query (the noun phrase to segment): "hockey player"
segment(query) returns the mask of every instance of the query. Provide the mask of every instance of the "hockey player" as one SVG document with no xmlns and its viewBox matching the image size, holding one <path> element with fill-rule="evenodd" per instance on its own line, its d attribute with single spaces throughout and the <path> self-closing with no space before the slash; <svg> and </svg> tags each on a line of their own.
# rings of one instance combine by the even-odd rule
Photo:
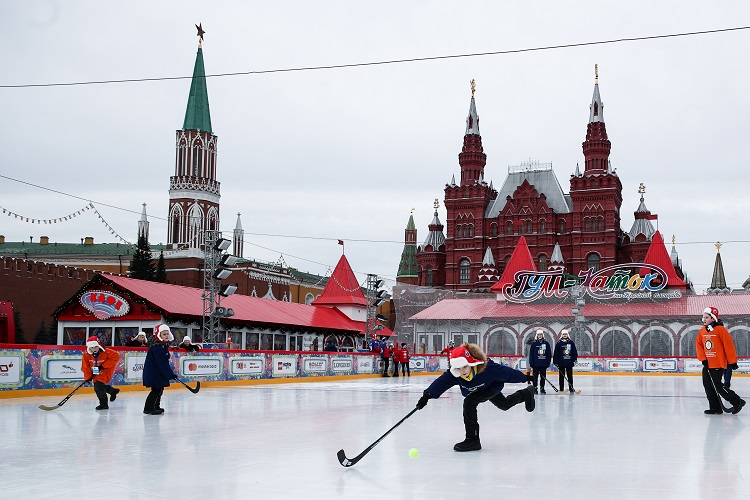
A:
<svg viewBox="0 0 750 500">
<path fill-rule="evenodd" d="M 567 328 L 561 331 L 561 336 L 554 349 L 553 362 L 558 369 L 559 373 L 559 377 L 560 393 L 564 393 L 566 375 L 571 395 L 574 394 L 573 381 L 573 367 L 577 360 L 578 356 L 577 349 L 574 342 L 570 338 Z"/>
<path fill-rule="evenodd" d="M 731 414 L 737 414 L 746 403 L 733 391 L 724 387 L 721 380 L 727 366 L 737 370 L 737 359 L 735 347 L 731 336 L 719 318 L 718 308 L 708 307 L 703 310 L 702 318 L 703 326 L 696 336 L 696 356 L 703 363 L 702 376 L 703 385 L 709 404 L 709 409 L 705 410 L 705 414 L 723 414 L 720 396 L 732 404 Z"/>
<path fill-rule="evenodd" d="M 504 412 L 524 401 L 527 412 L 533 412 L 535 405 L 533 387 L 529 386 L 506 397 L 501 393 L 505 383 L 526 383 L 531 377 L 518 370 L 496 363 L 489 359 L 477 344 L 464 344 L 452 350 L 450 362 L 450 370 L 444 373 L 429 385 L 415 406 L 419 409 L 424 408 L 430 399 L 437 398 L 454 385 L 458 385 L 464 398 L 463 411 L 466 439 L 454 445 L 454 450 L 460 452 L 480 450 L 479 427 L 477 415 L 477 408 L 480 403 L 489 401 Z"/>
<path fill-rule="evenodd" d="M 155 328 L 155 335 L 156 343 L 149 348 L 144 364 L 143 373 L 143 385 L 151 389 L 146 400 L 143 413 L 153 415 L 160 415 L 164 413 L 164 409 L 160 408 L 160 401 L 165 387 L 170 386 L 170 381 L 178 378 L 171 368 L 169 360 L 171 355 L 169 351 L 169 343 L 173 341 L 174 337 L 167 325 L 161 324 Z"/>
<path fill-rule="evenodd" d="M 538 393 L 537 386 L 542 394 L 546 394 L 545 387 L 546 371 L 549 367 L 551 363 L 552 353 L 552 349 L 550 345 L 544 338 L 544 331 L 540 328 L 536 330 L 536 339 L 531 343 L 529 355 L 529 364 L 533 372 L 533 385 L 535 393 Z M 541 381 L 539 379 L 541 373 Z"/>
<path fill-rule="evenodd" d="M 114 401 L 120 390 L 109 385 L 120 357 L 118 353 L 112 349 L 106 350 L 100 344 L 97 336 L 92 336 L 87 339 L 86 346 L 86 350 L 83 355 L 82 362 L 82 370 L 86 380 L 93 380 L 94 390 L 99 401 L 96 410 L 106 410 L 109 408 L 107 395 L 109 395 L 109 401 Z"/>
</svg>

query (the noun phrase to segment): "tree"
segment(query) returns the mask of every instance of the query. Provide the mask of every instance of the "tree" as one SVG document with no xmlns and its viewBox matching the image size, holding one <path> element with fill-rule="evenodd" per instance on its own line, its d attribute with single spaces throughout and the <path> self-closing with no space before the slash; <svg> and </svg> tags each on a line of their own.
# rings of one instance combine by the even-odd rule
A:
<svg viewBox="0 0 750 500">
<path fill-rule="evenodd" d="M 155 270 L 151 258 L 151 252 L 149 243 L 144 235 L 139 235 L 137 245 L 130 264 L 129 269 L 128 276 L 132 278 L 151 281 L 154 281 L 155 277 Z"/>
<path fill-rule="evenodd" d="M 28 343 L 25 338 L 23 329 L 21 324 L 21 320 L 20 311 L 14 307 L 14 312 L 13 310 L 14 315 L 15 331 L 16 343 L 21 344 Z"/>
<path fill-rule="evenodd" d="M 35 335 L 33 344 L 44 345 L 49 345 L 49 333 L 45 325 L 44 319 L 40 324 Z M 53 345 L 56 344 L 56 341 L 51 344 Z"/>
<path fill-rule="evenodd" d="M 53 319 L 48 330 L 47 338 L 48 342 L 48 345 L 58 345 L 57 338 L 58 322 Z"/>
<path fill-rule="evenodd" d="M 161 251 L 157 264 L 155 275 L 155 281 L 162 283 L 167 283 L 167 277 L 166 268 L 163 251 Z"/>
</svg>

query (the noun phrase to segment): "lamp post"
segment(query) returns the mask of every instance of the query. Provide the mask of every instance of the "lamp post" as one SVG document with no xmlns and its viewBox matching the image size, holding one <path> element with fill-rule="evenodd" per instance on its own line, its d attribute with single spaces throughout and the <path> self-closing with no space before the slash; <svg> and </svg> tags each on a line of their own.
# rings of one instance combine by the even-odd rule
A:
<svg viewBox="0 0 750 500">
<path fill-rule="evenodd" d="M 205 235 L 204 264 L 204 285 L 202 297 L 203 303 L 203 310 L 202 327 L 204 342 L 218 343 L 219 325 L 221 317 L 230 317 L 234 315 L 234 310 L 221 306 L 221 298 L 233 294 L 237 289 L 237 284 L 225 284 L 221 282 L 229 277 L 233 271 L 227 267 L 235 265 L 238 260 L 237 257 L 224 253 L 231 244 L 230 240 L 222 238 L 220 231 L 212 230 L 206 230 Z"/>
</svg>

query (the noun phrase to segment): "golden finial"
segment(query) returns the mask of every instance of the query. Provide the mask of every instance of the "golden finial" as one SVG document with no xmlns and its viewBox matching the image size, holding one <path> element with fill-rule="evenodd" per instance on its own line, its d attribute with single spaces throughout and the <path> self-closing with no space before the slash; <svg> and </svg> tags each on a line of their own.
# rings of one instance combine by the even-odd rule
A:
<svg viewBox="0 0 750 500">
<path fill-rule="evenodd" d="M 436 210 L 439 208 L 439 200 L 436 198 L 433 205 Z"/>
<path fill-rule="evenodd" d="M 720 249 L 722 245 L 721 243 L 717 241 L 718 242 L 714 245 L 717 249 L 717 253 L 720 253 Z"/>
<path fill-rule="evenodd" d="M 641 183 L 639 184 L 638 193 L 641 194 L 641 195 L 645 193 L 646 187 L 644 183 Z"/>
<path fill-rule="evenodd" d="M 476 84 L 474 79 L 473 78 L 470 82 L 471 88 L 472 98 L 474 98 L 474 96 L 476 88 Z"/>
<path fill-rule="evenodd" d="M 599 85 L 598 84 L 598 64 L 595 64 L 595 84 Z"/>
<path fill-rule="evenodd" d="M 414 206 L 413 208 L 412 206 L 410 214 L 411 213 L 412 215 L 415 210 Z"/>
<path fill-rule="evenodd" d="M 672 245 L 675 245 L 676 241 L 676 239 L 675 235 L 672 235 Z"/>
</svg>

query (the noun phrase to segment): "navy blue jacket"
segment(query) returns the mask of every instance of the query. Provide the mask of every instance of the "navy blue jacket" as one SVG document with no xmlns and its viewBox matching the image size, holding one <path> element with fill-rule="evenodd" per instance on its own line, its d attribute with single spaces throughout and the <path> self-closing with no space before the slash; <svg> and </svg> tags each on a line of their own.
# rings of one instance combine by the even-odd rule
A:
<svg viewBox="0 0 750 500">
<path fill-rule="evenodd" d="M 550 366 L 552 359 L 552 349 L 549 343 L 545 339 L 534 340 L 530 346 L 529 359 L 529 365 L 533 368 L 547 368 Z"/>
<path fill-rule="evenodd" d="M 470 382 L 460 377 L 455 377 L 448 371 L 444 373 L 434 381 L 428 387 L 424 392 L 433 398 L 437 398 L 454 385 L 459 385 L 462 395 L 467 396 L 476 391 L 483 391 L 489 389 L 496 394 L 501 392 L 505 383 L 524 383 L 527 379 L 524 373 L 504 365 L 501 365 L 489 359 L 486 367 L 482 372 L 477 374 Z"/>
<path fill-rule="evenodd" d="M 576 347 L 572 340 L 568 339 L 567 341 L 563 340 L 558 341 L 555 347 L 553 360 L 555 365 L 559 367 L 572 367 L 575 363 L 577 361 L 578 355 Z"/>
<path fill-rule="evenodd" d="M 143 383 L 144 387 L 161 388 L 169 386 L 171 378 L 176 380 L 177 376 L 173 371 L 169 361 L 171 356 L 166 343 L 156 343 L 148 349 L 143 371 Z"/>
</svg>

